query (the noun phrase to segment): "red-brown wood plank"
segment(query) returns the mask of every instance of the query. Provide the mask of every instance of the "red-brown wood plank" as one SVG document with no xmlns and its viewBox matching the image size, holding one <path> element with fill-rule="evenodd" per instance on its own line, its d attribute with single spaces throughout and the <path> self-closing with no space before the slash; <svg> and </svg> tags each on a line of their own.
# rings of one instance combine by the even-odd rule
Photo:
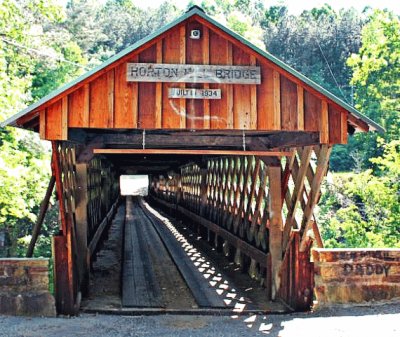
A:
<svg viewBox="0 0 400 337">
<path fill-rule="evenodd" d="M 304 130 L 304 89 L 301 85 L 297 85 L 297 121 L 298 125 L 297 129 L 300 130 Z"/>
<path fill-rule="evenodd" d="M 211 120 L 210 123 L 211 129 L 224 129 L 228 128 L 228 114 L 233 112 L 229 111 L 228 104 L 229 95 L 227 90 L 228 86 L 232 88 L 232 85 L 220 84 L 210 84 L 210 88 L 217 89 L 217 88 L 221 89 L 221 100 L 210 100 L 210 116 Z M 210 31 L 210 50 L 212 51 L 216 50 L 219 52 L 210 52 L 210 64 L 219 65 L 229 64 L 229 53 L 228 49 L 230 48 L 228 41 L 224 39 L 218 35 Z"/>
<path fill-rule="evenodd" d="M 138 114 L 138 128 L 155 128 L 155 114 L 156 106 L 155 102 L 156 92 L 156 83 L 147 83 L 143 82 L 138 84 L 139 98 L 138 105 L 139 109 Z M 139 62 L 146 63 L 156 63 L 156 46 L 155 44 L 139 54 Z"/>
<path fill-rule="evenodd" d="M 203 64 L 210 64 L 210 49 L 209 30 L 207 27 L 203 26 L 202 37 L 202 48 Z M 210 129 L 210 100 L 205 99 L 204 101 L 203 99 L 204 119 L 204 123 L 203 128 L 206 129 Z M 203 88 L 208 89 L 210 88 L 210 84 L 206 83 L 204 85 L 203 83 Z"/>
<path fill-rule="evenodd" d="M 306 90 L 304 93 L 304 116 L 305 120 L 304 122 L 305 130 L 308 131 L 319 131 L 319 127 L 321 110 L 321 100 Z"/>
<path fill-rule="evenodd" d="M 329 120 L 329 143 L 332 144 L 340 144 L 341 142 L 341 112 L 331 105 L 330 104 L 328 108 Z"/>
<path fill-rule="evenodd" d="M 129 82 L 126 80 L 127 68 L 127 63 L 123 63 L 115 68 L 115 103 L 114 126 L 116 128 L 135 128 L 137 119 L 137 82 Z"/>
<path fill-rule="evenodd" d="M 61 118 L 62 112 L 62 101 L 60 98 L 60 100 L 49 106 L 46 110 L 46 139 L 51 140 L 58 140 L 62 139 L 62 122 Z"/>
<path fill-rule="evenodd" d="M 281 95 L 281 130 L 296 130 L 298 126 L 297 117 L 297 85 L 285 77 L 281 75 L 280 78 L 280 83 L 281 87 L 280 91 Z"/>
<path fill-rule="evenodd" d="M 39 133 L 40 139 L 46 139 L 46 109 L 44 109 L 39 112 Z"/>
<path fill-rule="evenodd" d="M 181 86 L 177 83 L 163 83 L 162 104 L 162 127 L 168 129 L 178 129 L 180 126 L 180 100 L 168 98 L 168 88 L 176 88 Z M 173 30 L 167 35 L 163 41 L 163 59 L 164 63 L 169 64 L 176 64 L 180 63 L 180 33 L 179 28 Z"/>
<path fill-rule="evenodd" d="M 341 144 L 347 144 L 348 140 L 348 127 L 347 120 L 348 114 L 346 111 L 342 111 L 341 114 Z"/>
<path fill-rule="evenodd" d="M 109 128 L 113 127 L 113 116 L 112 109 L 113 111 L 112 101 L 110 101 L 110 82 L 112 79 L 111 73 L 108 72 L 103 75 L 90 83 L 90 102 L 89 125 L 92 128 Z"/>
<path fill-rule="evenodd" d="M 261 70 L 261 84 L 257 86 L 257 109 L 258 113 L 257 120 L 257 126 L 258 130 L 273 130 L 274 120 L 273 122 L 274 100 L 273 70 L 267 66 L 266 62 L 260 62 Z"/>
<path fill-rule="evenodd" d="M 324 143 L 325 144 L 329 143 L 329 121 L 328 104 L 326 100 L 322 100 L 321 108 L 320 123 L 320 143 Z"/>
<path fill-rule="evenodd" d="M 185 25 L 181 25 L 179 28 L 179 63 L 184 64 L 186 61 L 186 34 L 187 34 Z M 180 128 L 185 130 L 186 126 L 186 100 L 184 99 L 179 99 L 179 106 L 180 124 Z M 184 88 L 186 84 L 182 83 L 181 82 L 180 87 L 180 88 Z"/>
<path fill-rule="evenodd" d="M 200 39 L 190 39 L 190 32 L 193 30 L 200 30 L 202 36 L 203 30 L 203 26 L 199 23 L 195 21 L 189 21 L 186 26 L 186 51 L 187 49 L 186 58 L 186 64 L 203 64 L 203 42 L 202 38 Z M 193 129 L 202 129 L 204 126 L 204 108 L 203 101 L 199 99 L 186 99 L 186 128 Z M 186 84 L 186 88 L 203 88 L 203 84 L 190 83 Z"/>
<path fill-rule="evenodd" d="M 256 130 L 257 128 L 257 85 L 251 85 L 250 88 L 250 129 L 252 130 Z M 250 57 L 250 65 L 254 66 L 258 65 L 256 59 L 252 54 Z"/>
<path fill-rule="evenodd" d="M 68 121 L 69 127 L 89 127 L 89 84 L 87 84 L 68 95 L 69 102 L 68 117 Z"/>
<path fill-rule="evenodd" d="M 251 93 L 251 89 L 249 85 L 237 84 L 233 86 L 233 97 L 234 103 L 233 107 L 234 115 L 234 129 L 250 129 L 250 125 L 251 106 L 250 101 Z M 246 53 L 241 49 L 235 47 L 233 50 L 233 61 L 234 65 L 250 65 L 250 55 Z"/>
<path fill-rule="evenodd" d="M 62 103 L 61 120 L 61 132 L 62 130 L 61 139 L 63 140 L 67 140 L 68 138 L 68 108 L 69 110 L 68 103 L 68 96 L 64 96 L 62 99 Z"/>
<path fill-rule="evenodd" d="M 163 83 L 160 82 L 156 83 L 155 108 L 155 127 L 160 130 L 162 123 L 162 84 Z M 162 40 L 156 43 L 156 62 L 160 64 L 162 63 L 162 48 L 163 42 Z"/>
</svg>

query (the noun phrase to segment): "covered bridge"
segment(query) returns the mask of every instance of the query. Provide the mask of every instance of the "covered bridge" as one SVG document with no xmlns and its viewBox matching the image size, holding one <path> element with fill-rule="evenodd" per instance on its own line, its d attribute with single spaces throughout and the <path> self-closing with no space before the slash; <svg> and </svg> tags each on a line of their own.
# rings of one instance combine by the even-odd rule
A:
<svg viewBox="0 0 400 337">
<path fill-rule="evenodd" d="M 266 290 L 272 300 L 281 299 L 297 310 L 309 307 L 312 302 L 312 264 L 309 259 L 311 243 L 319 247 L 323 245 L 313 212 L 319 198 L 321 182 L 326 174 L 333 144 L 346 144 L 349 133 L 381 130 L 380 126 L 353 108 L 268 53 L 258 48 L 209 17 L 199 7 L 193 7 L 173 22 L 116 55 L 103 64 L 50 94 L 4 122 L 2 126 L 8 125 L 38 132 L 41 138 L 52 142 L 52 171 L 57 191 L 61 215 L 60 232 L 54 239 L 55 284 L 58 313 L 74 313 L 79 303 L 79 295 L 87 285 L 90 260 L 119 196 L 119 175 L 124 174 L 145 174 L 150 176 L 150 201 L 189 218 L 207 230 L 208 235 L 223 252 L 231 251 L 253 276 L 263 278 Z"/>
</svg>

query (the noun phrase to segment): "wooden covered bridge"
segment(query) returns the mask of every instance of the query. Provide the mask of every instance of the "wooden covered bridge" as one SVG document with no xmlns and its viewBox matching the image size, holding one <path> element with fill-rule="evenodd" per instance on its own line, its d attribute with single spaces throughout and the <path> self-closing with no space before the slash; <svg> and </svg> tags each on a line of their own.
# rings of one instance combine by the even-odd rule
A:
<svg viewBox="0 0 400 337">
<path fill-rule="evenodd" d="M 119 175 L 147 174 L 150 178 L 148 202 L 198 226 L 199 233 L 223 254 L 233 256 L 234 261 L 253 277 L 262 280 L 270 300 L 282 300 L 296 310 L 307 309 L 312 302 L 313 282 L 309 247 L 323 245 L 313 211 L 319 199 L 321 184 L 328 169 L 329 159 L 333 144 L 346 144 L 349 133 L 381 130 L 377 124 L 288 66 L 207 16 L 199 7 L 193 7 L 180 18 L 113 57 L 105 63 L 45 97 L 2 124 L 39 132 L 41 138 L 52 142 L 52 171 L 60 207 L 60 231 L 53 241 L 56 298 L 58 313 L 74 313 L 79 305 L 79 294 L 86 292 L 91 261 L 102 233 L 113 215 L 119 199 Z"/>
</svg>

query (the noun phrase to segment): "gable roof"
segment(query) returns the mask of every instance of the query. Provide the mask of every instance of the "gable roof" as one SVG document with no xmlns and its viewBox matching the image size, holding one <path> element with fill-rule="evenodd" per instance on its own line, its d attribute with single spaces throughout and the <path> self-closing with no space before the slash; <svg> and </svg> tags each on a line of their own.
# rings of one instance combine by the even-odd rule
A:
<svg viewBox="0 0 400 337">
<path fill-rule="evenodd" d="M 53 91 L 28 107 L 4 121 L 0 123 L 0 127 L 11 126 L 17 127 L 17 120 L 26 115 L 75 86 L 97 73 L 106 68 L 123 57 L 131 53 L 147 43 L 163 34 L 173 27 L 183 22 L 189 18 L 196 15 L 209 22 L 243 44 L 294 76 L 312 88 L 328 98 L 346 110 L 355 117 L 367 123 L 371 130 L 385 132 L 384 128 L 357 110 L 322 87 L 271 54 L 259 48 L 238 34 L 217 22 L 209 16 L 198 6 L 193 6 L 184 14 L 172 22 L 133 44 L 115 55 L 103 63 L 70 82 Z"/>
</svg>

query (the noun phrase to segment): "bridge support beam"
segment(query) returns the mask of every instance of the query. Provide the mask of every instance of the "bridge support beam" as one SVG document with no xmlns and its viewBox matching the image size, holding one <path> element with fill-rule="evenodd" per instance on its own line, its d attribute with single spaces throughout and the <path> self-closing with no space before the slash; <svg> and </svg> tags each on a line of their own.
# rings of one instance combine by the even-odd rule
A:
<svg viewBox="0 0 400 337">
<path fill-rule="evenodd" d="M 282 261 L 282 236 L 283 232 L 282 223 L 282 206 L 281 197 L 282 183 L 281 174 L 282 176 L 281 166 L 271 166 L 268 168 L 270 185 L 269 186 L 269 226 L 270 230 L 269 251 L 271 259 L 271 300 L 276 300 L 280 285 L 280 277 L 279 273 Z"/>
<path fill-rule="evenodd" d="M 81 289 L 84 295 L 88 290 L 90 258 L 88 247 L 88 214 L 87 210 L 88 200 L 88 164 L 84 163 L 80 163 L 76 165 L 76 180 L 77 186 L 75 211 L 76 233 L 77 245 L 79 264 L 78 262 L 80 276 L 82 274 L 82 280 Z"/>
<path fill-rule="evenodd" d="M 72 246 L 72 241 L 70 215 L 67 211 L 68 203 L 66 200 L 64 187 L 62 179 L 62 174 L 63 170 L 61 166 L 59 148 L 57 142 L 53 141 L 52 144 L 52 169 L 54 177 L 55 175 L 57 196 L 59 202 L 60 224 L 60 234 L 53 237 L 52 245 L 54 265 L 54 283 L 56 304 L 57 312 L 62 314 L 71 315 L 75 314 L 74 277 Z"/>
</svg>

